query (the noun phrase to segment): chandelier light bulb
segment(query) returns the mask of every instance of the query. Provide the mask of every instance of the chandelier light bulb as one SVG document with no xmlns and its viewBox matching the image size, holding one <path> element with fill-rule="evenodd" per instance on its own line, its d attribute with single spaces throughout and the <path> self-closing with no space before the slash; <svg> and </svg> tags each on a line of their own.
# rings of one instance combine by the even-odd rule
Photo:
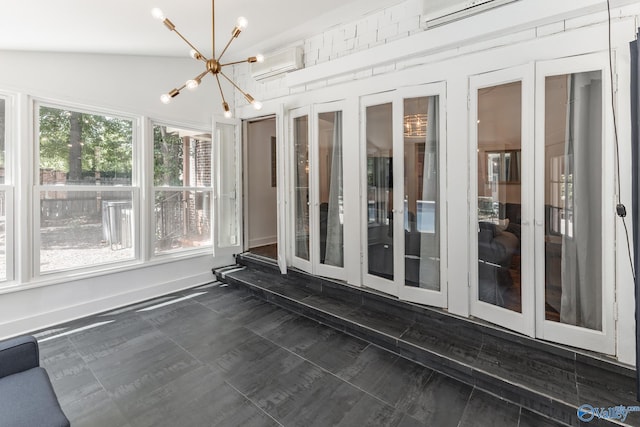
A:
<svg viewBox="0 0 640 427">
<path fill-rule="evenodd" d="M 226 118 L 230 118 L 232 117 L 232 113 L 227 102 L 225 101 L 224 100 L 222 106 L 223 104 L 224 116 Z"/>
<path fill-rule="evenodd" d="M 254 109 L 257 110 L 261 110 L 262 108 L 262 103 L 256 100 L 255 100 L 250 103 L 252 104 Z"/>
<path fill-rule="evenodd" d="M 189 54 L 191 58 L 195 59 L 199 59 L 198 56 L 199 56 L 198 52 L 194 49 L 191 49 Z"/>
<path fill-rule="evenodd" d="M 193 90 L 197 89 L 200 83 L 198 80 L 194 79 L 191 79 L 186 81 L 185 85 L 188 90 Z"/>
<path fill-rule="evenodd" d="M 259 63 L 263 63 L 265 59 L 264 55 L 260 54 L 256 55 L 256 61 Z"/>
<path fill-rule="evenodd" d="M 246 28 L 248 25 L 248 20 L 244 17 L 240 16 L 242 17 L 238 17 L 237 20 L 236 24 L 239 29 L 242 30 L 246 29 Z"/>
<path fill-rule="evenodd" d="M 160 99 L 163 104 L 168 104 L 170 103 L 172 98 L 171 97 L 169 94 L 165 93 L 160 96 Z"/>
<path fill-rule="evenodd" d="M 159 21 L 164 21 L 166 18 L 161 9 L 157 8 L 153 8 L 151 11 L 152 16 L 156 19 L 161 20 Z"/>
</svg>

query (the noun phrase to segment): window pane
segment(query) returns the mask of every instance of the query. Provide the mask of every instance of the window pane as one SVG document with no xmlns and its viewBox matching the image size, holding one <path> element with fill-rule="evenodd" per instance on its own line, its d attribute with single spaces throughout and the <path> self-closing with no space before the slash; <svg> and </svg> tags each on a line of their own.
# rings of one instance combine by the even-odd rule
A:
<svg viewBox="0 0 640 427">
<path fill-rule="evenodd" d="M 4 99 L 0 99 L 0 184 L 5 184 L 5 155 L 6 133 L 6 102 Z"/>
<path fill-rule="evenodd" d="M 41 106 L 39 110 L 40 172 L 39 184 L 108 185 L 131 185 L 132 173 L 132 120 Z"/>
<path fill-rule="evenodd" d="M 602 330 L 602 162 L 602 76 L 600 71 L 588 72 L 547 77 L 545 91 L 545 287 L 546 319 L 596 330 Z"/>
<path fill-rule="evenodd" d="M 343 220 L 344 216 L 343 197 L 342 116 L 342 112 L 336 112 L 322 113 L 318 115 L 319 123 L 318 129 L 320 186 L 319 191 L 320 202 L 319 209 L 320 235 L 320 263 L 328 265 L 342 267 L 344 250 L 343 233 Z"/>
<path fill-rule="evenodd" d="M 393 256 L 394 252 L 393 239 L 393 172 L 392 168 L 393 156 L 392 121 L 392 103 L 366 107 L 367 172 L 367 203 L 368 237 L 368 273 L 389 279 L 393 279 L 394 275 Z"/>
<path fill-rule="evenodd" d="M 515 82 L 479 89 L 478 94 L 478 111 L 477 126 L 478 142 L 477 161 L 478 169 L 477 180 L 478 198 L 477 202 L 478 228 L 478 300 L 517 312 L 521 312 L 521 219 L 522 189 L 519 170 L 522 145 L 521 134 L 522 82 Z"/>
<path fill-rule="evenodd" d="M 132 191 L 63 191 L 41 191 L 40 196 L 40 272 L 47 272 L 92 266 L 134 258 L 134 245 L 132 195 Z"/>
<path fill-rule="evenodd" d="M 295 169 L 295 253 L 297 257 L 310 261 L 309 248 L 309 159 L 308 116 L 295 118 L 294 131 Z"/>
<path fill-rule="evenodd" d="M 207 133 L 156 125 L 154 129 L 154 185 L 163 186 L 211 187 L 211 134 Z"/>
<path fill-rule="evenodd" d="M 184 191 L 164 190 L 155 192 L 155 254 L 162 253 L 178 249 L 211 245 L 211 191 Z"/>
<path fill-rule="evenodd" d="M 440 291 L 440 267 L 439 206 L 439 167 L 438 163 L 439 149 L 439 97 L 429 97 L 413 98 L 404 100 L 404 119 L 405 189 L 404 208 L 405 264 L 405 285 Z"/>
<path fill-rule="evenodd" d="M 6 240 L 7 236 L 6 231 L 6 192 L 1 190 L 0 195 L 0 281 L 7 280 L 7 268 L 6 257 L 7 251 Z"/>
</svg>

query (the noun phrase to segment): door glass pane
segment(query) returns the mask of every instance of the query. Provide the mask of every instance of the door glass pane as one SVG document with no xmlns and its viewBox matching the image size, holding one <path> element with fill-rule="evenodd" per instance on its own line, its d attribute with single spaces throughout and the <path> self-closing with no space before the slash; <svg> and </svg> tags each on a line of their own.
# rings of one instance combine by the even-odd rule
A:
<svg viewBox="0 0 640 427">
<path fill-rule="evenodd" d="M 393 253 L 393 174 L 392 166 L 393 154 L 392 121 L 392 103 L 366 107 L 367 170 L 367 178 L 368 270 L 370 274 L 390 279 L 394 278 Z"/>
<path fill-rule="evenodd" d="M 219 217 L 217 222 L 218 230 L 217 244 L 221 248 L 234 246 L 238 244 L 239 240 L 239 201 L 237 195 L 237 167 L 238 163 L 236 145 L 235 125 L 230 124 L 216 123 L 219 148 L 218 168 L 220 180 L 218 185 L 219 189 Z"/>
<path fill-rule="evenodd" d="M 440 250 L 439 227 L 439 179 L 438 174 L 439 124 L 438 96 L 404 99 L 404 138 L 405 170 L 404 185 L 405 191 L 404 206 L 405 264 L 405 285 L 440 291 Z"/>
<path fill-rule="evenodd" d="M 602 330 L 602 196 L 602 77 L 600 71 L 546 77 L 545 89 L 545 294 L 546 320 L 555 321 L 596 330 Z"/>
<path fill-rule="evenodd" d="M 295 173 L 295 251 L 296 256 L 305 260 L 309 260 L 309 163 L 308 119 L 309 117 L 303 116 L 294 119 L 294 144 L 296 164 Z"/>
<path fill-rule="evenodd" d="M 521 189 L 520 174 L 522 162 L 521 120 L 522 82 L 514 82 L 478 90 L 478 120 L 477 124 L 478 144 L 477 156 L 478 174 L 477 180 L 478 186 L 477 210 L 478 218 L 478 300 L 521 313 Z"/>
<path fill-rule="evenodd" d="M 343 268 L 343 220 L 344 216 L 343 201 L 342 124 L 342 112 L 319 113 L 318 117 L 319 183 L 319 197 L 320 247 L 320 263 Z"/>
</svg>

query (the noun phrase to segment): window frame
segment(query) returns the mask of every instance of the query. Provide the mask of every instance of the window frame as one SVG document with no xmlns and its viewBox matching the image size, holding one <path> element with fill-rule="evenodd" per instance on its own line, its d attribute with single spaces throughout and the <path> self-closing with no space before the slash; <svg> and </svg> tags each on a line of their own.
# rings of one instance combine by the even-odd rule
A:
<svg viewBox="0 0 640 427">
<path fill-rule="evenodd" d="M 4 100 L 4 119 L 5 123 L 4 136 L 5 142 L 4 153 L 5 159 L 4 166 L 5 170 L 4 183 L 0 184 L 0 192 L 5 192 L 5 251 L 6 255 L 5 260 L 5 277 L 0 279 L 0 287 L 9 286 L 15 281 L 15 254 L 16 250 L 15 241 L 15 234 L 16 228 L 14 224 L 15 218 L 14 214 L 15 210 L 14 198 L 15 190 L 15 178 L 14 173 L 17 157 L 14 148 L 14 135 L 16 134 L 15 115 L 16 104 L 14 95 L 6 92 L 0 92 L 0 99 Z"/>
</svg>

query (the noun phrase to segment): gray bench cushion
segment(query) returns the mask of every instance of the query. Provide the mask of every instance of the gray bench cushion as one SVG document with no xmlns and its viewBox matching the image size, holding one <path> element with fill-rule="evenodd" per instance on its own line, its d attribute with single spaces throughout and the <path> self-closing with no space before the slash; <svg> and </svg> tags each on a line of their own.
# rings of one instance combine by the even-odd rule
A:
<svg viewBox="0 0 640 427">
<path fill-rule="evenodd" d="M 47 374 L 43 368 L 38 367 L 6 377 L 0 379 L 0 424 L 4 427 L 68 427 L 70 424 L 60 407 Z"/>
</svg>

